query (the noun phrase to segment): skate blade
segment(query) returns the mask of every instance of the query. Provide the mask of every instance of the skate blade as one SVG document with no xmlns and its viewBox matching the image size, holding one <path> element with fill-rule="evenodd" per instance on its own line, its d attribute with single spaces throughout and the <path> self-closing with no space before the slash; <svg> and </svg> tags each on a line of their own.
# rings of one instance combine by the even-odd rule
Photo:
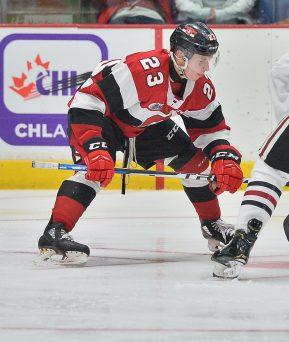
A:
<svg viewBox="0 0 289 342">
<path fill-rule="evenodd" d="M 231 261 L 227 262 L 231 265 L 227 266 L 216 262 L 212 262 L 214 263 L 213 276 L 214 277 L 225 279 L 234 279 L 239 277 L 241 269 L 241 263 L 234 261 Z"/>
<path fill-rule="evenodd" d="M 88 255 L 84 253 L 75 251 L 69 251 L 64 255 L 56 254 L 55 250 L 49 249 L 41 249 L 39 254 L 37 258 L 34 262 L 34 264 L 39 265 L 43 264 L 64 265 L 81 265 L 87 262 L 88 258 Z"/>
<path fill-rule="evenodd" d="M 211 252 L 217 252 L 215 251 L 219 250 L 219 248 L 221 245 L 220 241 L 213 239 L 208 239 L 208 247 Z"/>
</svg>

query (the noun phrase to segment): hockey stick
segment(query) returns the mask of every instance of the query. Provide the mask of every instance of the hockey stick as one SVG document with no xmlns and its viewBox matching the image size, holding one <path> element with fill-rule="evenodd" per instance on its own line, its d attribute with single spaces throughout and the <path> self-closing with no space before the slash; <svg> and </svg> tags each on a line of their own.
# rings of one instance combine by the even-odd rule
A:
<svg viewBox="0 0 289 342">
<path fill-rule="evenodd" d="M 184 179 L 203 180 L 214 181 L 214 177 L 210 175 L 204 174 L 182 173 L 173 172 L 159 171 L 142 170 L 134 169 L 119 168 L 115 168 L 115 172 L 118 174 L 125 175 L 131 174 L 143 176 L 166 177 Z M 32 161 L 32 168 L 53 169 L 65 170 L 76 171 L 87 171 L 86 165 L 74 164 L 66 164 L 62 163 L 50 162 Z"/>
</svg>

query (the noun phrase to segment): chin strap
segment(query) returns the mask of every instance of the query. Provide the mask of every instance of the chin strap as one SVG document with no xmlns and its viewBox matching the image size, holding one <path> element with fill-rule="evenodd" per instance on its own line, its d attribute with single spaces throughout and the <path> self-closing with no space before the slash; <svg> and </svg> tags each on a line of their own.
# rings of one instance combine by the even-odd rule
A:
<svg viewBox="0 0 289 342">
<path fill-rule="evenodd" d="M 188 58 L 186 57 L 184 57 L 185 65 L 183 66 L 178 65 L 176 61 L 175 56 L 172 51 L 171 53 L 170 51 L 170 56 L 173 62 L 177 72 L 180 77 L 184 79 L 188 79 L 187 78 L 185 74 L 185 69 L 187 68 L 188 64 Z"/>
</svg>

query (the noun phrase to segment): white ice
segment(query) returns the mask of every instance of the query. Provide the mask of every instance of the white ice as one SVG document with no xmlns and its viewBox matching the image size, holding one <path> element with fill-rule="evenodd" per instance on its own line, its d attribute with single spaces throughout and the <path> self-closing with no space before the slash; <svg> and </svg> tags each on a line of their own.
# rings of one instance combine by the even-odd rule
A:
<svg viewBox="0 0 289 342">
<path fill-rule="evenodd" d="M 200 226 L 195 212 L 182 191 L 130 191 L 124 196 L 114 191 L 106 191 L 98 195 L 73 232 L 74 239 L 90 246 L 91 255 L 86 265 L 81 267 L 47 265 L 43 266 L 35 265 L 34 261 L 38 253 L 37 242 L 49 218 L 57 191 L 0 191 L 0 342 L 52 342 L 57 341 L 68 342 L 186 342 L 226 341 L 230 342 L 289 341 L 289 244 L 284 234 L 282 224 L 284 218 L 289 212 L 289 193 L 284 193 L 270 222 L 262 232 L 252 252 L 249 264 L 244 268 L 238 280 L 224 281 L 212 277 L 212 265 L 206 242 L 201 235 Z M 232 195 L 224 194 L 220 198 L 224 219 L 234 224 L 243 192 Z"/>
</svg>

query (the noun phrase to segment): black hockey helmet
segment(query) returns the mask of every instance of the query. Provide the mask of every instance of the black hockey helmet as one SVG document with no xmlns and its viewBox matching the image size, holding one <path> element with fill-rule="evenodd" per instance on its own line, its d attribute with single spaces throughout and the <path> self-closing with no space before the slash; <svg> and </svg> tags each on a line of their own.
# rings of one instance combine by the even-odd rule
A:
<svg viewBox="0 0 289 342">
<path fill-rule="evenodd" d="M 212 56 L 217 52 L 219 44 L 215 35 L 213 31 L 205 24 L 201 22 L 194 22 L 196 23 L 182 24 L 175 29 L 170 38 L 170 48 L 172 52 L 175 52 L 177 48 L 182 48 L 187 58 L 189 58 L 194 54 L 198 54 L 206 56 Z"/>
</svg>

